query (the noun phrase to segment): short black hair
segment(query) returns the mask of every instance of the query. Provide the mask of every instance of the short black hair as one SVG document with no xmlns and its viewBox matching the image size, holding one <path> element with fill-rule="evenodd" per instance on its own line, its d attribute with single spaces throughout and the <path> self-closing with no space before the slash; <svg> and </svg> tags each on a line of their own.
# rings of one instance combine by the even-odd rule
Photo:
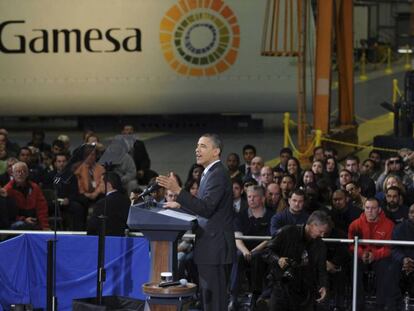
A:
<svg viewBox="0 0 414 311">
<path fill-rule="evenodd" d="M 61 149 L 63 149 L 61 150 L 65 149 L 65 145 L 63 141 L 57 139 L 52 142 L 52 146 L 56 146 Z"/>
<path fill-rule="evenodd" d="M 230 156 L 234 156 L 235 157 L 237 162 L 240 163 L 240 158 L 238 154 L 233 152 L 231 154 L 230 152 L 227 156 L 227 160 Z"/>
<path fill-rule="evenodd" d="M 291 149 L 287 147 L 283 147 L 285 148 L 281 148 L 279 154 L 280 155 L 281 155 L 284 153 L 290 154 L 289 155 L 291 158 L 293 155 L 293 153 Z"/>
<path fill-rule="evenodd" d="M 374 155 L 374 153 L 379 155 L 380 157 L 381 158 L 382 158 L 381 153 L 379 150 L 374 149 L 370 151 L 368 156 L 370 157 L 373 153 Z"/>
<path fill-rule="evenodd" d="M 303 196 L 301 197 L 306 198 L 306 194 L 304 190 L 300 189 L 296 189 L 292 191 L 291 191 L 289 195 L 289 199 L 290 198 L 293 196 L 291 195 Z"/>
<path fill-rule="evenodd" d="M 360 160 L 358 156 L 354 155 L 348 155 L 345 159 L 345 164 L 348 160 L 352 161 L 356 161 L 359 165 L 360 161 Z"/>
<path fill-rule="evenodd" d="M 253 151 L 256 156 L 256 149 L 253 145 L 249 144 L 245 144 L 247 145 L 244 145 L 242 150 L 243 152 L 243 153 L 247 150 L 253 150 Z"/>
<path fill-rule="evenodd" d="M 385 193 L 386 193 L 387 195 L 388 191 L 392 190 L 393 191 L 397 191 L 399 196 L 400 194 L 401 196 L 401 189 L 399 187 L 395 186 L 390 186 L 392 187 L 387 188 Z"/>
<path fill-rule="evenodd" d="M 123 191 L 124 190 L 120 176 L 116 173 L 112 171 L 108 171 L 104 173 L 104 178 L 106 182 L 110 183 L 113 188 L 119 191 Z"/>
<path fill-rule="evenodd" d="M 32 136 L 35 137 L 33 136 L 38 136 L 42 137 L 43 140 L 45 137 L 45 132 L 42 130 L 38 129 L 34 129 L 32 132 Z"/>
</svg>

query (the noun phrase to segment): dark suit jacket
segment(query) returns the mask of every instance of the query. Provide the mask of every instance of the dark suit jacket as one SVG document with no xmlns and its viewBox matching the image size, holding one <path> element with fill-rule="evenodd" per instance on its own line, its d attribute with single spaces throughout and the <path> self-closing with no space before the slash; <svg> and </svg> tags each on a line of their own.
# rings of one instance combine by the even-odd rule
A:
<svg viewBox="0 0 414 311">
<path fill-rule="evenodd" d="M 99 221 L 98 217 L 104 213 L 105 201 L 106 199 L 106 213 L 107 217 L 106 222 L 106 235 L 115 236 L 123 236 L 126 228 L 126 223 L 129 211 L 130 201 L 127 195 L 118 191 L 111 193 L 97 202 L 93 209 L 93 213 L 88 221 L 87 233 L 93 235 L 97 235 L 99 231 Z"/>
<path fill-rule="evenodd" d="M 227 171 L 220 161 L 212 166 L 204 177 L 199 188 L 197 197 L 192 196 L 189 192 L 182 190 L 176 200 L 182 205 L 182 209 L 205 218 L 206 223 L 198 226 L 195 233 L 196 237 L 194 252 L 194 259 L 196 264 L 229 264 L 234 262 L 236 251 L 233 226 L 234 214 L 232 203 L 232 185 Z"/>
</svg>

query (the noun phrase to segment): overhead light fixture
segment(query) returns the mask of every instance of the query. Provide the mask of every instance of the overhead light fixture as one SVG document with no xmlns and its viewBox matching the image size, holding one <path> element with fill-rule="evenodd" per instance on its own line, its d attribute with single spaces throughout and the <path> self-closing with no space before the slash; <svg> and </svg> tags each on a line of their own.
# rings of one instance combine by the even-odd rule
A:
<svg viewBox="0 0 414 311">
<path fill-rule="evenodd" d="M 413 49 L 409 47 L 402 47 L 398 48 L 398 53 L 403 54 L 411 54 L 413 53 Z"/>
</svg>

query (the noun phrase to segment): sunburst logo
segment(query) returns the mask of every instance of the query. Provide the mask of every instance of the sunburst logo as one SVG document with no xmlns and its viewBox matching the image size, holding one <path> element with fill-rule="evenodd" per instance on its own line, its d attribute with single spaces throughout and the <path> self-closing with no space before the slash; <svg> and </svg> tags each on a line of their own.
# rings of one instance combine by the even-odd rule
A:
<svg viewBox="0 0 414 311">
<path fill-rule="evenodd" d="M 161 22 L 160 31 L 160 42 L 164 57 L 169 64 L 174 70 L 183 75 L 198 76 L 212 76 L 223 72 L 230 68 L 236 61 L 240 42 L 240 29 L 237 18 L 232 9 L 221 0 L 179 0 L 179 2 L 168 10 Z"/>
</svg>

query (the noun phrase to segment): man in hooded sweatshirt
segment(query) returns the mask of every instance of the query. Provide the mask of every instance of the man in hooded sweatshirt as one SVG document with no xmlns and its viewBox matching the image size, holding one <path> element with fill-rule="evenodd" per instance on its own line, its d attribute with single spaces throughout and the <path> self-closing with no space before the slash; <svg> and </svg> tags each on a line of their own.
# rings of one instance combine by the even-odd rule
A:
<svg viewBox="0 0 414 311">
<path fill-rule="evenodd" d="M 358 260 L 357 299 L 358 311 L 363 310 L 364 306 L 364 301 L 363 274 L 367 271 L 374 271 L 376 278 L 376 301 L 378 308 L 392 310 L 396 309 L 398 288 L 394 288 L 393 276 L 390 268 L 391 262 L 391 249 L 389 245 L 373 244 L 360 244 L 358 247 Z M 348 238 L 353 239 L 357 236 L 361 239 L 384 240 L 391 240 L 394 223 L 386 217 L 380 206 L 379 201 L 375 198 L 367 198 L 364 204 L 364 212 L 355 220 L 350 224 L 348 232 Z M 354 251 L 353 243 L 350 251 Z"/>
</svg>

